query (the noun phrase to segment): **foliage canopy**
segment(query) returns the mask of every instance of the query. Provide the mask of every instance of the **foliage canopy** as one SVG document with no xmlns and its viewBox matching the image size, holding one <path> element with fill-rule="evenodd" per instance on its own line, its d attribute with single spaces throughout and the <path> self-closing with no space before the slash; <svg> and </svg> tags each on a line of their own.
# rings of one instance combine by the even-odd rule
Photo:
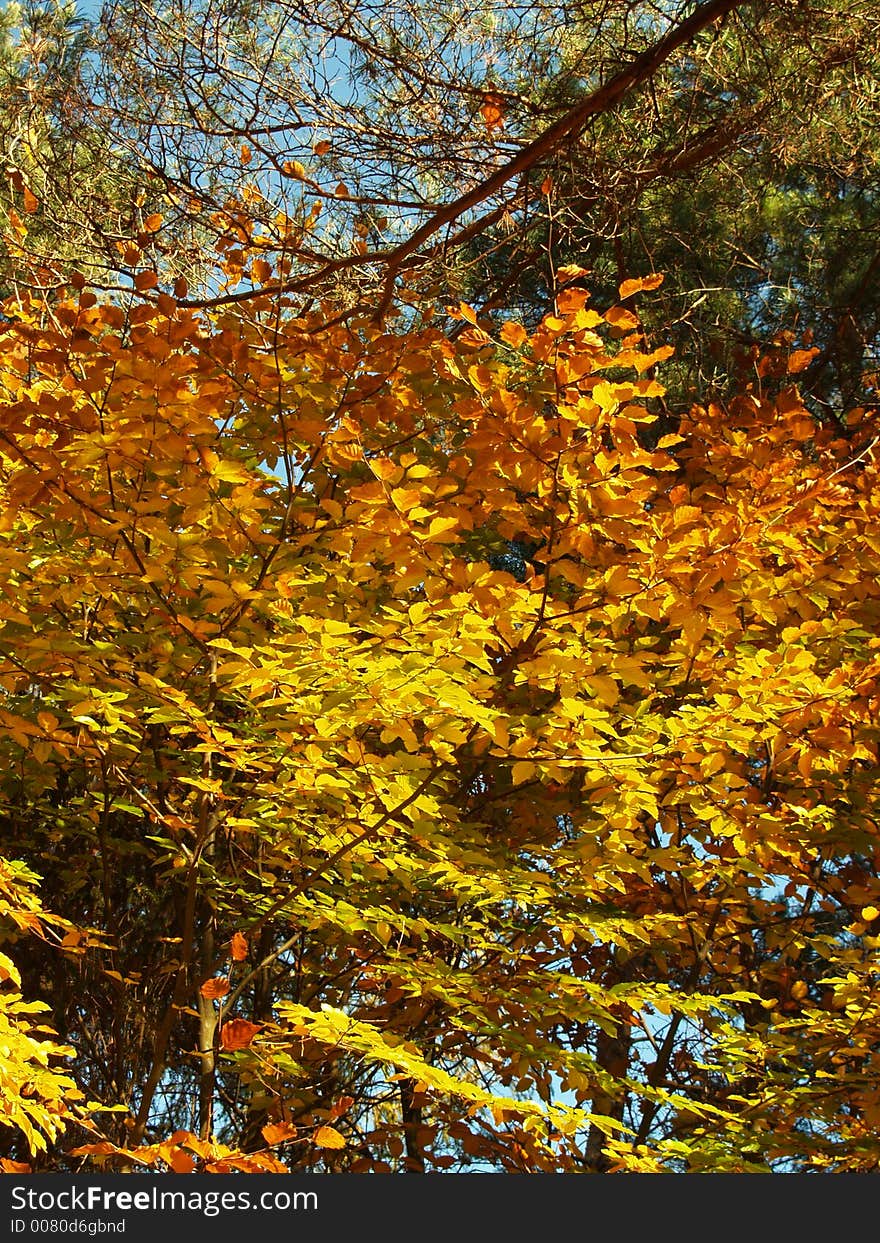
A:
<svg viewBox="0 0 880 1243">
<path fill-rule="evenodd" d="M 332 306 L 303 311 L 274 295 L 197 312 L 163 291 L 145 262 L 127 298 L 100 299 L 79 281 L 50 307 L 25 295 L 7 304 L 0 369 L 0 811 L 6 857 L 3 1020 L 16 1032 L 7 1074 L 28 1085 L 5 1118 L 6 1168 L 91 1160 L 171 1169 L 615 1171 L 870 1170 L 878 1162 L 877 813 L 878 496 L 875 419 L 855 410 L 846 435 L 815 424 L 795 387 L 810 352 L 771 351 L 752 386 L 722 408 L 694 406 L 672 434 L 657 426 L 665 346 L 651 348 L 629 304 L 659 287 L 658 276 L 623 284 L 620 305 L 593 310 L 579 269 L 537 326 L 494 325 L 463 304 L 450 312 L 462 330 L 356 316 L 328 326 Z M 22 865 L 41 875 L 41 901 L 65 919 L 60 945 L 41 940 Z M 45 999 L 58 1041 L 36 1045 L 19 996 Z"/>
</svg>

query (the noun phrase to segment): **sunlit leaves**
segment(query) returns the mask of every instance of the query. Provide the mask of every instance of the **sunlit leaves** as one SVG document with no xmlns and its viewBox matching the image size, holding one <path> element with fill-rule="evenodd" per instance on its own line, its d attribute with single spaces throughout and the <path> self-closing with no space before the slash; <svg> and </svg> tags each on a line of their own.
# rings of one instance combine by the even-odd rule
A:
<svg viewBox="0 0 880 1243">
<path fill-rule="evenodd" d="M 629 307 L 595 311 L 575 287 L 532 329 L 456 312 L 470 327 L 454 340 L 430 328 L 397 337 L 371 323 L 286 319 L 283 311 L 196 317 L 167 301 L 130 311 L 86 297 L 59 305 L 53 324 L 19 303 L 0 369 L 0 687 L 4 798 L 30 818 L 9 821 L 17 853 L 50 863 L 56 888 L 106 935 L 66 928 L 58 954 L 101 1006 L 108 1031 L 123 998 L 133 1099 L 149 1076 L 162 1030 L 179 1100 L 201 1099 L 194 1048 L 232 1105 L 220 1140 L 195 1140 L 172 1105 L 149 1104 L 166 1145 L 107 1138 L 90 1156 L 176 1170 L 328 1168 L 386 1172 L 412 1157 L 414 1115 L 425 1168 L 574 1169 L 741 1169 L 757 1118 L 767 1159 L 864 1169 L 870 1147 L 872 1051 L 880 1024 L 873 976 L 880 891 L 874 850 L 880 540 L 871 420 L 844 439 L 813 424 L 794 389 L 688 412 L 674 433 L 658 427 L 660 383 L 645 372 L 662 360 Z M 248 1143 L 284 1144 L 283 1158 L 239 1149 Z M 11 927 L 27 931 L 27 907 L 2 911 Z M 654 277 L 624 285 L 623 298 L 657 287 Z M 123 962 L 135 927 L 139 954 Z"/>
<path fill-rule="evenodd" d="M 0 1124 L 21 1133 L 31 1156 L 45 1150 L 62 1135 L 68 1123 L 82 1118 L 80 1104 L 84 1098 L 74 1079 L 63 1067 L 63 1062 L 73 1051 L 69 1046 L 58 1042 L 51 1030 L 41 1024 L 49 1007 L 44 1001 L 25 999 L 21 994 L 21 977 L 13 961 L 4 953 L 0 953 Z M 44 912 L 30 886 L 35 878 L 19 865 L 0 859 L 0 916 L 32 936 L 45 937 L 47 925 L 58 922 Z"/>
</svg>

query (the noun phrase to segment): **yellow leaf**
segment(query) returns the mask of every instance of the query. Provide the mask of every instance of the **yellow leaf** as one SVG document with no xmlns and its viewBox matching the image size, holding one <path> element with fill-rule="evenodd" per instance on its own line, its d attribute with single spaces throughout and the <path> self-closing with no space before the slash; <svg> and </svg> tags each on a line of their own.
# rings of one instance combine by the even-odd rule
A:
<svg viewBox="0 0 880 1243">
<path fill-rule="evenodd" d="M 870 905 L 863 907 L 860 914 L 862 920 L 866 922 L 872 922 L 880 916 L 880 909 L 872 905 Z"/>
<path fill-rule="evenodd" d="M 619 690 L 617 682 L 611 677 L 603 675 L 591 675 L 587 683 L 587 688 L 593 696 L 608 707 L 614 706 L 619 698 Z"/>
<path fill-rule="evenodd" d="M 371 471 L 379 480 L 396 482 L 402 476 L 403 472 L 402 468 L 389 458 L 371 458 L 368 463 Z"/>
<path fill-rule="evenodd" d="M 230 461 L 219 461 L 212 471 L 212 477 L 223 482 L 238 483 L 244 483 L 249 481 L 250 475 L 246 468 L 238 463 Z"/>
<path fill-rule="evenodd" d="M 391 491 L 391 498 L 395 506 L 400 510 L 404 512 L 413 508 L 418 505 L 421 499 L 421 491 L 417 489 L 397 488 Z"/>
<path fill-rule="evenodd" d="M 438 517 L 433 519 L 429 525 L 427 537 L 429 541 L 434 541 L 451 542 L 451 540 L 442 538 L 456 532 L 459 524 L 457 519 L 453 517 Z"/>
<path fill-rule="evenodd" d="M 319 1147 L 336 1150 L 343 1149 L 346 1145 L 346 1140 L 333 1126 L 326 1125 L 319 1127 L 314 1136 L 314 1141 Z"/>
</svg>

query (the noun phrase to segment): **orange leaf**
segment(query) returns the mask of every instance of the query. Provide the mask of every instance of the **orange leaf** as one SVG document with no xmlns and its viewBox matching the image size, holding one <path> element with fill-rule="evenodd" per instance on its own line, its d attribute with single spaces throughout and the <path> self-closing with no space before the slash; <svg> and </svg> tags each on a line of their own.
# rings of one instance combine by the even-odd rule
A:
<svg viewBox="0 0 880 1243">
<path fill-rule="evenodd" d="M 297 1127 L 292 1124 L 285 1122 L 274 1124 L 268 1124 L 263 1127 L 261 1131 L 263 1137 L 269 1146 L 281 1143 L 296 1137 L 297 1133 Z"/>
<path fill-rule="evenodd" d="M 39 201 L 27 185 L 23 186 L 23 200 L 25 211 L 30 214 L 36 213 L 39 205 Z"/>
<path fill-rule="evenodd" d="M 480 108 L 480 113 L 489 132 L 496 128 L 503 128 L 504 123 L 503 100 L 500 95 L 493 93 L 487 93 L 484 97 L 484 101 Z"/>
<path fill-rule="evenodd" d="M 636 316 L 630 311 L 624 308 L 615 306 L 610 308 L 605 314 L 605 320 L 613 327 L 623 330 L 629 330 L 637 327 L 639 322 Z"/>
<path fill-rule="evenodd" d="M 664 277 L 662 273 L 656 273 L 642 278 L 624 280 L 619 287 L 619 294 L 622 299 L 628 298 L 634 294 L 645 290 L 649 291 L 659 288 L 663 281 Z"/>
<path fill-rule="evenodd" d="M 320 1147 L 328 1149 L 338 1150 L 346 1147 L 346 1140 L 334 1127 L 327 1125 L 319 1127 L 314 1136 L 314 1142 Z"/>
<path fill-rule="evenodd" d="M 208 999 L 217 999 L 224 996 L 229 992 L 230 986 L 228 978 L 217 977 L 208 980 L 203 983 L 200 989 L 201 995 Z"/>
<path fill-rule="evenodd" d="M 260 1030 L 260 1026 L 243 1019 L 235 1019 L 221 1026 L 220 1041 L 222 1048 L 228 1051 L 234 1051 L 248 1047 L 252 1042 L 255 1036 Z"/>
<path fill-rule="evenodd" d="M 70 1151 L 70 1156 L 79 1156 L 83 1155 L 98 1156 L 114 1155 L 126 1151 L 107 1141 L 102 1141 L 97 1143 L 78 1147 Z"/>
<path fill-rule="evenodd" d="M 316 155 L 320 156 L 327 153 L 331 148 L 331 141 L 323 140 L 314 145 L 313 150 Z"/>
<path fill-rule="evenodd" d="M 523 326 L 512 321 L 507 321 L 502 326 L 499 335 L 505 343 L 515 348 L 522 346 L 528 340 L 528 334 Z"/>
<path fill-rule="evenodd" d="M 192 1173 L 195 1166 L 195 1161 L 191 1155 L 170 1142 L 160 1145 L 160 1154 L 174 1172 L 180 1174 L 187 1174 Z"/>
<path fill-rule="evenodd" d="M 247 958 L 248 950 L 248 945 L 247 940 L 241 932 L 236 932 L 231 939 L 230 944 L 230 953 L 233 961 L 239 962 L 243 961 Z"/>
<path fill-rule="evenodd" d="M 156 232 L 160 227 L 163 221 L 162 215 L 158 213 L 154 213 L 147 216 L 144 221 L 144 230 L 148 232 Z"/>
<path fill-rule="evenodd" d="M 353 1097 L 349 1095 L 343 1095 L 333 1104 L 330 1111 L 330 1116 L 334 1121 L 343 1115 L 353 1106 L 355 1102 Z"/>
</svg>

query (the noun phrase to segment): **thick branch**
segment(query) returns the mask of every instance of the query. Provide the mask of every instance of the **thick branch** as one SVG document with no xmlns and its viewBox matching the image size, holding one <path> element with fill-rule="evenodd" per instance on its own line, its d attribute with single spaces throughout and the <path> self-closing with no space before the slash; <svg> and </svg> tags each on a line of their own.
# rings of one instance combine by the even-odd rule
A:
<svg viewBox="0 0 880 1243">
<path fill-rule="evenodd" d="M 549 127 L 517 155 L 476 186 L 438 211 L 392 254 L 378 314 L 383 314 L 391 301 L 395 276 L 403 262 L 443 226 L 456 220 L 466 212 L 484 202 L 514 178 L 529 170 L 561 145 L 564 140 L 582 129 L 590 118 L 614 108 L 632 88 L 642 83 L 682 45 L 744 3 L 744 0 L 710 0 L 656 43 Z"/>
</svg>

